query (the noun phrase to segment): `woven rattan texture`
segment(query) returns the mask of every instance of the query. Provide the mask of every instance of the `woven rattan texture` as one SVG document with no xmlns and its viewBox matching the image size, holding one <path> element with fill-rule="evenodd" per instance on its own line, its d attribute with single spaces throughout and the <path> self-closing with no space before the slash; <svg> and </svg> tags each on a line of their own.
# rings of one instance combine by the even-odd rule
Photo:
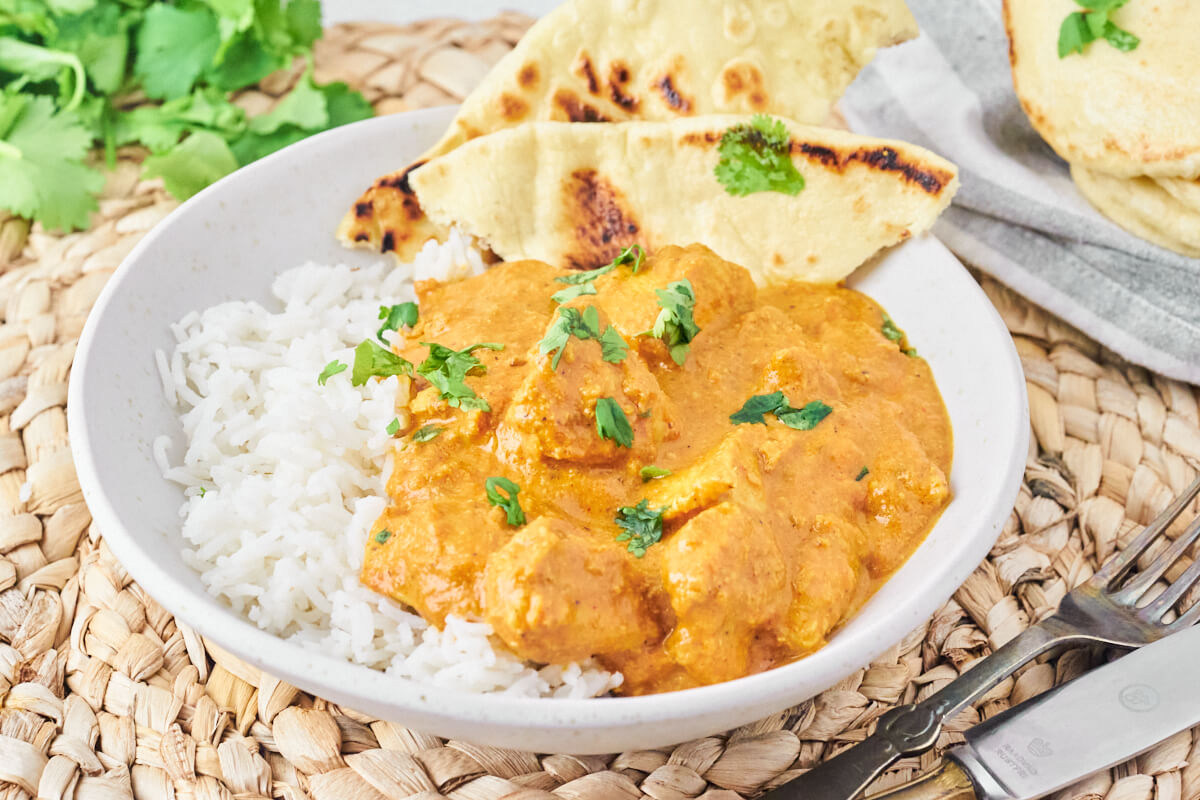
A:
<svg viewBox="0 0 1200 800">
<path fill-rule="evenodd" d="M 1200 453 L 1198 391 L 1126 365 L 1080 334 L 987 280 L 983 283 L 1013 333 L 1026 370 L 1035 438 L 1017 505 L 990 557 L 935 617 L 881 658 L 813 701 L 733 732 L 667 748 L 601 757 L 537 755 L 446 741 L 309 697 L 208 645 L 165 612 L 113 560 L 81 499 L 69 452 L 65 416 L 66 388 L 77 336 L 97 293 L 137 240 L 175 206 L 157 183 L 138 181 L 137 152 L 129 151 L 111 176 L 92 230 L 64 237 L 47 235 L 17 220 L 0 220 L 0 599 L 0 800 L 146 798 L 369 800 L 400 798 L 475 800 L 617 800 L 628 798 L 733 800 L 775 785 L 864 736 L 889 705 L 927 695 L 1052 608 L 1191 479 Z M 364 90 L 382 113 L 456 101 L 509 49 L 529 21 L 508 15 L 479 25 L 437 20 L 403 28 L 357 25 L 334 28 L 316 50 L 318 80 L 343 79 Z M 1180 734 L 1144 756 L 1060 794 L 1061 798 L 1200 800 L 1199 731 Z M 1029 666 L 955 721 L 940 745 L 952 745 L 963 728 L 1078 673 L 1102 656 L 1082 650 Z M 280 74 L 240 99 L 248 108 L 268 108 L 291 78 Z M 891 786 L 938 762 L 935 753 L 902 764 L 881 782 Z"/>
</svg>

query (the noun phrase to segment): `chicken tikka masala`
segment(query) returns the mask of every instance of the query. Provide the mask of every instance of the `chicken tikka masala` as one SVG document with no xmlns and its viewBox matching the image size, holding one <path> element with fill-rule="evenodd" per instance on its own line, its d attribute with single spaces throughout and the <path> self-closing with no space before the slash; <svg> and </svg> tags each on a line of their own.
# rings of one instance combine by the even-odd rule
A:
<svg viewBox="0 0 1200 800">
<path fill-rule="evenodd" d="M 952 440 L 949 419 L 929 368 L 875 302 L 846 287 L 798 283 L 759 290 L 747 271 L 697 245 L 665 248 L 649 256 L 632 247 L 606 268 L 574 273 L 532 260 L 498 264 L 486 273 L 454 282 L 418 282 L 419 321 L 402 331 L 393 352 L 371 344 L 384 370 L 401 375 L 395 466 L 387 487 L 391 502 L 368 539 L 361 581 L 441 626 L 448 614 L 486 621 L 516 655 L 538 663 L 565 663 L 591 657 L 624 675 L 622 694 L 645 694 L 720 682 L 761 671 L 815 651 L 918 546 L 948 501 Z"/>
</svg>

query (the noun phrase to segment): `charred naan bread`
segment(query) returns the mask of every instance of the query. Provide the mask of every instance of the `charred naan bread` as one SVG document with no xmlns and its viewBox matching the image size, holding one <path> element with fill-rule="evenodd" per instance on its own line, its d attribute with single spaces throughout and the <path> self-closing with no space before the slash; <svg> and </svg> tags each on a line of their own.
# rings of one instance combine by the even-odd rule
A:
<svg viewBox="0 0 1200 800">
<path fill-rule="evenodd" d="M 778 153 L 787 153 L 806 185 L 794 196 L 770 190 L 735 197 L 717 180 L 718 148 L 727 129 L 748 124 L 748 116 L 720 115 L 664 122 L 634 122 L 603 126 L 565 123 L 533 123 L 478 138 L 432 161 L 411 175 L 411 186 L 433 222 L 473 233 L 503 259 L 530 258 L 581 270 L 603 265 L 635 242 L 651 250 L 672 243 L 702 243 L 725 259 L 746 266 L 759 284 L 796 280 L 836 283 L 879 250 L 926 230 L 948 204 L 958 185 L 955 165 L 916 145 L 789 123 Z"/>
<path fill-rule="evenodd" d="M 1014 81 L 1019 98 L 1034 127 L 1066 161 L 1117 177 L 1200 178 L 1200 71 L 1196 66 L 1200 33 L 1200 3 L 1195 0 L 1134 0 L 1112 13 L 1114 24 L 1140 38 L 1137 48 L 1125 53 L 1098 39 L 1082 53 L 1060 58 L 1056 46 L 1063 19 L 1081 8 L 1074 0 L 1005 0 Z"/>
<path fill-rule="evenodd" d="M 1074 164 L 1071 169 L 1072 177 L 1083 195 L 1101 212 L 1133 234 L 1163 247 L 1193 258 L 1200 258 L 1200 183 L 1177 179 L 1117 178 Z"/>
<path fill-rule="evenodd" d="M 767 112 L 809 123 L 824 122 L 832 106 L 879 47 L 902 42 L 918 34 L 916 23 L 902 0 L 571 0 L 535 24 L 511 53 L 505 56 L 466 100 L 443 139 L 417 163 L 380 179 L 361 196 L 339 227 L 339 238 L 352 245 L 395 252 L 401 260 L 409 260 L 427 239 L 446 235 L 426 219 L 409 188 L 410 171 L 480 135 L 532 121 L 610 122 L 637 119 L 660 120 L 718 112 Z"/>
</svg>

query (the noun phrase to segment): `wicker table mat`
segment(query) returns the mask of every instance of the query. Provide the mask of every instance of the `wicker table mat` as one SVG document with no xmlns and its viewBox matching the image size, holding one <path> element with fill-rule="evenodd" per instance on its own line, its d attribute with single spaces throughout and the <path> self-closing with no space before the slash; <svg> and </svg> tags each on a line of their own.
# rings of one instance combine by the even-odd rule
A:
<svg viewBox="0 0 1200 800">
<path fill-rule="evenodd" d="M 767 789 L 860 739 L 890 705 L 923 697 L 1043 615 L 1190 481 L 1200 458 L 1198 390 L 1125 364 L 1087 338 L 988 280 L 982 282 L 1014 336 L 1027 376 L 1035 438 L 1017 505 L 990 557 L 934 617 L 874 663 L 808 703 L 732 732 L 664 749 L 597 757 L 531 754 L 446 741 L 313 698 L 204 643 L 147 596 L 112 558 L 82 501 L 70 457 L 65 418 L 66 387 L 77 337 L 98 291 L 139 238 L 175 206 L 157 183 L 138 181 L 138 152 L 122 152 L 91 231 L 58 238 L 0 217 L 0 506 L 0 648 L 0 800 L 153 798 L 365 800 L 450 797 L 460 800 L 605 800 L 631 798 L 731 800 Z M 348 24 L 331 30 L 317 48 L 317 79 L 347 81 L 363 90 L 381 113 L 458 101 L 515 42 L 529 22 L 512 14 L 478 24 L 434 20 L 403 28 Z M 1200 800 L 1200 729 L 1178 735 L 1147 754 L 1060 794 L 1061 798 Z M 955 720 L 939 745 L 961 741 L 957 731 L 1081 672 L 1102 655 L 1085 649 L 1030 665 Z M 256 110 L 270 106 L 295 75 L 274 75 L 240 101 Z M 881 787 L 906 780 L 940 759 L 932 753 L 903 763 L 881 781 Z"/>
</svg>

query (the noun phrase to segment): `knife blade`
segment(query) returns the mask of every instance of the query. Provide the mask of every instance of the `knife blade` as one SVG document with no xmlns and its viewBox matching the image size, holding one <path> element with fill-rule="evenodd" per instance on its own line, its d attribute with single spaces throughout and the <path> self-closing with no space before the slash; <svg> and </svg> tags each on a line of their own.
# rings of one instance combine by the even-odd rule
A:
<svg viewBox="0 0 1200 800">
<path fill-rule="evenodd" d="M 934 775 L 876 797 L 876 800 L 934 800 L 939 797 L 986 800 L 1035 800 L 1142 753 L 1171 736 L 1200 722 L 1200 682 L 1192 665 L 1200 664 L 1200 627 L 1193 627 L 1162 639 L 991 718 L 965 732 L 966 744 L 947 752 L 948 765 Z"/>
</svg>

